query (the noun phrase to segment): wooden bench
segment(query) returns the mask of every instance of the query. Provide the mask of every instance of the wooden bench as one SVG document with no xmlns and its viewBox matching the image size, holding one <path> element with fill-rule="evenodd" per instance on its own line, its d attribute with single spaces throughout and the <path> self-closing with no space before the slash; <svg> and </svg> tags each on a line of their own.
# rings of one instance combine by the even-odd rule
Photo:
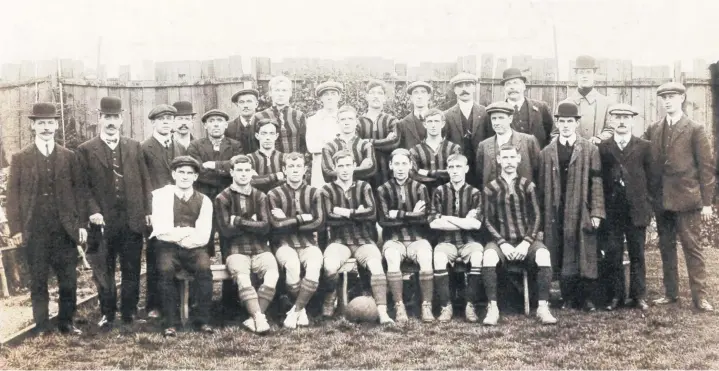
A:
<svg viewBox="0 0 719 371">
<path fill-rule="evenodd" d="M 180 320 L 184 326 L 189 318 L 189 290 L 190 282 L 193 278 L 189 273 L 184 270 L 179 270 L 175 277 L 179 282 L 180 304 Z M 216 264 L 211 266 L 212 275 L 213 281 L 222 281 L 232 279 L 224 264 Z"/>
</svg>

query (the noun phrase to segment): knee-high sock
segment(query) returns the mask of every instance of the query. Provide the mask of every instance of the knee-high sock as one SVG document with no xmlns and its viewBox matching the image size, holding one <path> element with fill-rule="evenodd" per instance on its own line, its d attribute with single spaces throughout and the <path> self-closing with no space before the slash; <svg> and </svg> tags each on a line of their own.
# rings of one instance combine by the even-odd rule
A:
<svg viewBox="0 0 719 371">
<path fill-rule="evenodd" d="M 253 287 L 247 287 L 240 290 L 239 293 L 240 299 L 245 306 L 250 315 L 253 315 L 259 312 L 261 312 L 261 308 L 259 304 L 258 297 L 257 293 Z"/>
<path fill-rule="evenodd" d="M 537 282 L 537 290 L 538 300 L 549 300 L 549 294 L 551 285 L 552 275 L 552 267 L 539 267 L 536 278 Z"/>
<path fill-rule="evenodd" d="M 432 302 L 434 290 L 434 279 L 432 271 L 425 271 L 419 273 L 419 284 L 423 302 Z"/>
<path fill-rule="evenodd" d="M 261 311 L 264 313 L 273 299 L 275 294 L 275 288 L 262 285 L 259 289 L 257 293 L 259 299 L 258 300 Z"/>
<path fill-rule="evenodd" d="M 401 272 L 388 272 L 386 276 L 390 291 L 392 295 L 394 302 L 403 302 L 403 281 Z"/>
<path fill-rule="evenodd" d="M 387 305 L 387 277 L 383 274 L 377 274 L 371 276 L 371 281 L 370 283 L 375 301 L 377 305 Z"/>
<path fill-rule="evenodd" d="M 304 308 L 307 304 L 313 295 L 316 291 L 318 286 L 318 282 L 314 281 L 305 278 L 301 281 L 295 304 L 295 309 L 300 310 Z"/>
<path fill-rule="evenodd" d="M 446 269 L 434 270 L 434 275 L 435 287 L 437 288 L 437 292 L 439 300 L 441 306 L 446 306 L 450 301 L 449 278 L 448 272 Z"/>
<path fill-rule="evenodd" d="M 297 282 L 297 283 L 292 285 L 288 284 L 287 283 L 287 288 L 288 292 L 292 297 L 293 298 L 297 298 L 301 289 L 301 282 Z"/>
<path fill-rule="evenodd" d="M 482 275 L 485 289 L 486 296 L 488 301 L 497 301 L 497 278 L 496 267 L 483 267 Z"/>
<path fill-rule="evenodd" d="M 467 289 L 466 296 L 467 303 L 475 304 L 478 300 L 480 292 L 482 288 L 482 284 L 481 267 L 472 267 L 468 275 L 468 285 Z"/>
</svg>

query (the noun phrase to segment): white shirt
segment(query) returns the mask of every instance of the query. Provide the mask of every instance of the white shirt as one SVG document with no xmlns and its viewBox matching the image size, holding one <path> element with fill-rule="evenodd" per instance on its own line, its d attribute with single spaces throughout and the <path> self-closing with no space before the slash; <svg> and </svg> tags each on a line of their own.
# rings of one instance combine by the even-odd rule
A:
<svg viewBox="0 0 719 371">
<path fill-rule="evenodd" d="M 426 107 L 420 111 L 415 109 L 413 112 L 416 117 L 418 118 L 421 116 L 422 118 L 426 118 L 426 114 L 429 110 L 430 109 Z"/>
<path fill-rule="evenodd" d="M 37 137 L 35 139 L 35 143 L 40 152 L 47 157 L 48 156 L 52 153 L 54 149 L 55 143 L 53 140 L 47 141 L 47 142 Z M 49 151 L 48 153 L 48 149 L 49 147 Z"/>
<path fill-rule="evenodd" d="M 682 118 L 683 114 L 683 112 L 682 111 L 680 111 L 674 114 L 674 116 L 667 114 L 666 119 L 668 124 L 671 126 L 677 123 Z"/>
<path fill-rule="evenodd" d="M 513 131 L 509 129 L 506 133 L 499 135 L 501 134 L 496 134 L 497 136 L 497 146 L 498 148 L 502 146 L 504 144 L 509 142 Z"/>
<path fill-rule="evenodd" d="M 120 138 L 119 134 L 113 137 L 108 136 L 108 135 L 101 131 L 100 135 L 100 139 L 106 143 L 112 150 L 116 150 L 115 149 L 119 143 Z M 108 143 L 108 139 L 116 139 L 118 140 L 114 143 Z"/>
<path fill-rule="evenodd" d="M 179 198 L 185 201 L 189 199 L 192 195 L 194 191 L 193 187 L 189 189 L 184 191 L 179 188 L 180 187 L 175 187 L 175 195 Z"/>
<path fill-rule="evenodd" d="M 469 119 L 474 102 L 472 101 L 464 102 L 460 100 L 458 100 L 458 104 L 461 111 L 465 118 Z"/>
<path fill-rule="evenodd" d="M 240 117 L 240 121 L 243 126 L 246 127 L 250 124 L 250 122 L 245 120 L 241 115 Z"/>
<path fill-rule="evenodd" d="M 563 137 L 560 135 L 559 139 L 561 144 L 567 146 L 572 146 L 575 144 L 577 137 L 576 133 L 571 136 L 572 137 L 567 138 Z"/>
<path fill-rule="evenodd" d="M 508 100 L 506 101 L 512 105 L 517 107 L 517 110 L 521 110 L 522 107 L 525 101 L 525 99 L 523 96 L 522 99 L 520 101 L 516 102 L 510 101 L 512 100 Z"/>
<path fill-rule="evenodd" d="M 628 145 L 631 138 L 631 133 L 627 134 L 621 135 L 623 134 L 617 134 L 615 131 L 614 135 L 614 139 L 617 144 L 621 149 L 625 149 L 619 144 L 623 141 L 624 141 L 624 148 Z"/>
<path fill-rule="evenodd" d="M 160 240 L 178 244 L 182 247 L 190 249 L 205 246 L 209 240 L 212 226 L 212 203 L 207 196 L 202 195 L 202 204 L 198 218 L 192 231 L 187 238 L 177 241 L 176 236 L 178 232 L 178 228 L 174 226 L 174 198 L 177 188 L 175 185 L 167 185 L 152 192 L 152 208 L 153 212 L 151 216 L 153 231 L 150 238 L 156 237 Z"/>
<path fill-rule="evenodd" d="M 172 139 L 171 135 L 168 135 L 164 136 L 156 132 L 153 132 L 153 136 L 163 147 L 166 146 L 166 142 L 169 140 L 171 143 Z"/>
</svg>

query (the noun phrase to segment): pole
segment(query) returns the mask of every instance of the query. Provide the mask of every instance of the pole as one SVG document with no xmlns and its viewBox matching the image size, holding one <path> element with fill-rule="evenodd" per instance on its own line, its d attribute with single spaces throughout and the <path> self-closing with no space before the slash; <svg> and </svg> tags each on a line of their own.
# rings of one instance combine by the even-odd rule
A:
<svg viewBox="0 0 719 371">
<path fill-rule="evenodd" d="M 552 18 L 553 46 L 554 50 L 555 66 L 555 81 L 553 97 L 553 103 L 552 108 L 556 107 L 557 94 L 558 90 L 559 72 L 559 62 L 557 36 L 556 28 L 556 24 L 553 16 Z"/>
<path fill-rule="evenodd" d="M 64 121 L 64 102 L 63 91 L 62 76 L 61 63 L 59 58 L 57 59 L 58 79 L 59 96 L 60 102 L 61 123 L 62 133 L 62 138 L 63 146 L 66 146 L 65 124 Z"/>
</svg>

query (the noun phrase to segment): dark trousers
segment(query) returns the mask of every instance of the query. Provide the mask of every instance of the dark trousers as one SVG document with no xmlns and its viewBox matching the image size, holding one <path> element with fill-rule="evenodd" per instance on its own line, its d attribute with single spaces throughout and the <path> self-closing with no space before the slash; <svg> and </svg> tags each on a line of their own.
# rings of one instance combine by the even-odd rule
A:
<svg viewBox="0 0 719 371">
<path fill-rule="evenodd" d="M 678 285 L 679 278 L 678 274 L 677 249 L 676 244 L 678 235 L 682 246 L 686 261 L 692 298 L 695 302 L 702 299 L 706 298 L 706 269 L 702 246 L 699 241 L 701 222 L 700 210 L 680 212 L 661 210 L 655 210 L 659 240 L 659 245 L 663 266 L 663 281 L 665 288 L 665 295 L 670 298 L 678 298 L 679 294 Z"/>
<path fill-rule="evenodd" d="M 608 277 L 610 297 L 622 299 L 625 295 L 625 276 L 623 264 L 624 242 L 626 237 L 628 254 L 630 261 L 630 285 L 629 296 L 634 299 L 643 299 L 646 291 L 645 284 L 646 277 L 644 253 L 645 249 L 646 227 L 633 226 L 631 219 L 628 215 L 614 215 L 607 218 L 607 248 L 605 252 L 606 266 L 606 273 Z"/>
<path fill-rule="evenodd" d="M 146 259 L 146 303 L 145 308 L 147 312 L 160 309 L 160 302 L 158 290 L 158 274 L 156 264 L 156 250 L 155 246 L 156 238 L 146 239 L 145 261 Z"/>
<path fill-rule="evenodd" d="M 175 276 L 179 270 L 184 269 L 194 277 L 194 292 L 196 305 L 195 312 L 195 322 L 199 325 L 208 323 L 212 297 L 212 273 L 210 267 L 210 258 L 205 248 L 186 249 L 176 244 L 155 240 L 155 251 L 157 258 L 158 284 L 163 319 L 165 327 L 173 327 L 177 321 L 178 295 L 176 291 Z"/>
<path fill-rule="evenodd" d="M 32 233 L 30 238 L 27 242 L 25 250 L 30 272 L 30 287 L 33 316 L 37 330 L 45 330 L 49 325 L 49 304 L 48 281 L 51 268 L 56 275 L 59 289 L 59 306 L 58 325 L 71 325 L 76 308 L 77 268 L 78 255 L 74 241 L 63 231 L 56 230 L 51 233 L 39 231 Z"/>
</svg>

